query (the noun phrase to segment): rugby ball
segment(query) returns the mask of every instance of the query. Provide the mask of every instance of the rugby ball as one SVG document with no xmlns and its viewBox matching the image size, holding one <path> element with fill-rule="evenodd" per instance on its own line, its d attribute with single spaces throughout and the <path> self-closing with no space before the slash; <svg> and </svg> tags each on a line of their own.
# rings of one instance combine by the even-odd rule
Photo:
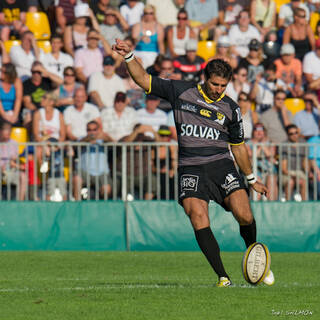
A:
<svg viewBox="0 0 320 320">
<path fill-rule="evenodd" d="M 259 242 L 255 242 L 248 247 L 244 255 L 242 262 L 242 269 L 243 275 L 246 281 L 251 284 L 256 285 L 263 281 L 270 269 L 270 265 L 271 261 L 270 253 L 266 245 Z"/>
</svg>

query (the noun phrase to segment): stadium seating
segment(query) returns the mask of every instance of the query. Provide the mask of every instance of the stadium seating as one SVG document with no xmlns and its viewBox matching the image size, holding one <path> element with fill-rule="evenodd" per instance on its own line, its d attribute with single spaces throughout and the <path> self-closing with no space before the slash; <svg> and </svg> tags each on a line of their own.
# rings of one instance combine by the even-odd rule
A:
<svg viewBox="0 0 320 320">
<path fill-rule="evenodd" d="M 11 131 L 11 139 L 14 140 L 19 143 L 24 143 L 28 141 L 27 129 L 23 127 L 13 127 Z M 21 144 L 23 145 L 19 145 L 19 154 L 22 154 L 25 148 L 25 145 Z"/>
<path fill-rule="evenodd" d="M 213 41 L 200 41 L 198 42 L 198 46 L 197 55 L 198 55 L 204 59 L 207 60 L 215 55 L 216 49 L 216 43 Z"/>
<path fill-rule="evenodd" d="M 21 41 L 19 40 L 8 40 L 4 42 L 5 49 L 7 53 L 9 53 L 11 49 L 11 47 L 20 45 L 21 43 Z"/>
<path fill-rule="evenodd" d="M 310 25 L 314 33 L 316 32 L 316 28 L 317 24 L 320 19 L 320 14 L 317 12 L 312 12 L 310 18 Z"/>
<path fill-rule="evenodd" d="M 51 51 L 51 44 L 49 40 L 38 40 L 37 43 L 38 47 L 44 51 L 44 53 L 50 53 Z"/>
<path fill-rule="evenodd" d="M 287 108 L 293 115 L 298 112 L 304 109 L 305 108 L 305 104 L 303 100 L 304 99 L 294 98 L 288 98 L 285 100 L 285 104 Z"/>
<path fill-rule="evenodd" d="M 204 29 L 201 31 L 200 32 L 199 36 L 202 41 L 207 40 L 208 40 L 209 36 L 209 32 L 208 29 Z M 202 23 L 198 21 L 190 21 L 190 25 L 192 28 L 196 28 L 200 26 L 201 24 L 202 26 Z"/>
<path fill-rule="evenodd" d="M 280 10 L 280 8 L 282 5 L 290 2 L 290 0 L 275 0 L 276 4 L 276 9 L 278 14 Z"/>
<path fill-rule="evenodd" d="M 36 39 L 37 40 L 46 40 L 50 39 L 51 33 L 50 27 L 47 15 L 43 12 L 27 12 L 26 22 L 26 26 L 30 29 L 29 30 L 33 32 Z"/>
</svg>

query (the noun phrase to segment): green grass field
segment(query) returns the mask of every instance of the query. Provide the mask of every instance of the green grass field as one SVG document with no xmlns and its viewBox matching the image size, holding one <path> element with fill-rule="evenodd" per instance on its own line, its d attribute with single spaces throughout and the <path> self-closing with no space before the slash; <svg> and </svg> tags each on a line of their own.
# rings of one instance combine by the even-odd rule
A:
<svg viewBox="0 0 320 320">
<path fill-rule="evenodd" d="M 250 286 L 243 279 L 240 266 L 242 257 L 242 253 L 222 253 L 223 260 L 235 286 L 228 288 L 215 288 L 216 279 L 204 257 L 199 252 L 0 252 L 0 320 L 27 319 L 57 319 L 61 320 L 76 319 L 96 320 L 101 319 L 166 319 L 178 320 L 239 319 L 253 320 L 282 318 L 287 319 L 320 319 L 320 298 L 319 253 L 272 253 L 272 266 L 276 279 L 275 286 L 269 287 L 264 285 Z"/>
</svg>

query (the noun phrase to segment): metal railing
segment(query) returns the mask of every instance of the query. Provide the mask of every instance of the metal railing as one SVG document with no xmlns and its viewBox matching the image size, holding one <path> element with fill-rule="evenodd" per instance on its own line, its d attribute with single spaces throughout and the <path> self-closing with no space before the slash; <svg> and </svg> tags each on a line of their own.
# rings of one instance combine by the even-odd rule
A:
<svg viewBox="0 0 320 320">
<path fill-rule="evenodd" d="M 161 200 L 178 199 L 178 179 L 176 167 L 177 153 L 177 143 L 110 143 L 98 144 L 65 142 L 66 143 L 23 143 L 18 146 L 23 152 L 14 160 L 7 159 L 2 149 L 0 156 L 0 200 L 19 200 L 34 201 L 49 200 L 53 201 L 74 200 L 133 200 L 150 199 Z M 319 152 L 320 145 L 303 143 L 290 144 L 255 144 L 251 146 L 253 171 L 260 181 L 268 185 L 270 191 L 268 198 L 260 196 L 252 191 L 251 198 L 256 201 L 263 200 L 319 200 L 319 180 L 309 159 L 311 147 L 315 156 Z M 267 148 L 276 150 L 271 157 L 260 149 Z M 284 170 L 287 162 L 287 171 Z"/>
</svg>

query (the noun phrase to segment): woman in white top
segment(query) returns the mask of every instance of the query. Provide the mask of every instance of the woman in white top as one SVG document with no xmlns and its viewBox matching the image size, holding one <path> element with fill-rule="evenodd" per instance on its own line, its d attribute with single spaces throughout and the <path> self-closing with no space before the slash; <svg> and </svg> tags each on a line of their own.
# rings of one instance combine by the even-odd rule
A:
<svg viewBox="0 0 320 320">
<path fill-rule="evenodd" d="M 248 94 L 244 92 L 240 92 L 239 95 L 238 99 L 238 103 L 240 108 L 240 111 L 242 116 L 244 133 L 244 138 L 246 141 L 250 139 L 251 139 L 252 135 L 253 126 L 258 122 L 258 117 L 257 113 L 253 110 L 251 108 L 251 102 L 249 99 Z"/>
<path fill-rule="evenodd" d="M 177 26 L 174 26 L 169 29 L 167 34 L 168 46 L 169 51 L 172 58 L 175 58 L 180 55 L 184 55 L 186 52 L 185 47 L 187 42 L 192 38 L 196 38 L 196 35 L 192 29 L 188 25 L 188 12 L 184 9 L 180 9 L 177 16 L 178 23 Z"/>
<path fill-rule="evenodd" d="M 54 108 L 57 98 L 53 93 L 45 93 L 42 98 L 41 103 L 42 108 L 36 111 L 33 116 L 33 140 L 37 142 L 47 141 L 50 138 L 55 138 L 60 142 L 65 141 L 66 133 L 64 121 L 62 113 L 58 109 Z"/>
</svg>

